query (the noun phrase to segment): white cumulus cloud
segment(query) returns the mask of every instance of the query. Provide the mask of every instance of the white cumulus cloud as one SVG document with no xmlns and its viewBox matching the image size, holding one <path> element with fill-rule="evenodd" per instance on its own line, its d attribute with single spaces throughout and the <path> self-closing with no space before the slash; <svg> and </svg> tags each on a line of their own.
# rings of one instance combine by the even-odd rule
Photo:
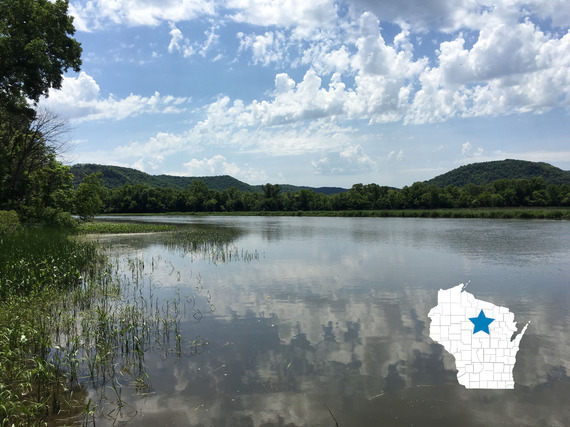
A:
<svg viewBox="0 0 570 427">
<path fill-rule="evenodd" d="M 132 94 L 119 100 L 111 94 L 106 97 L 100 97 L 100 88 L 93 77 L 82 71 L 77 77 L 64 77 L 61 90 L 51 90 L 48 98 L 42 99 L 40 103 L 41 106 L 77 123 L 92 120 L 120 120 L 130 117 L 151 113 L 180 113 L 185 111 L 184 104 L 189 102 L 189 98 L 168 96 L 163 96 L 156 92 L 150 96 L 144 96 Z"/>
<path fill-rule="evenodd" d="M 156 26 L 165 21 L 171 21 L 176 22 L 190 20 L 206 15 L 210 16 L 215 14 L 214 1 L 204 0 L 147 0 L 143 1 L 135 0 L 91 0 L 86 2 L 72 1 L 69 9 L 71 14 L 75 19 L 75 24 L 80 31 L 87 31 L 97 29 L 109 24 L 136 26 Z"/>
<path fill-rule="evenodd" d="M 284 33 L 279 31 L 275 32 L 269 31 L 261 35 L 254 34 L 246 35 L 242 33 L 238 33 L 238 37 L 240 41 L 239 51 L 251 51 L 253 64 L 260 64 L 266 66 L 272 63 L 278 63 L 282 62 L 286 54 L 286 42 Z"/>
<path fill-rule="evenodd" d="M 262 26 L 275 26 L 287 28 L 295 27 L 299 33 L 307 35 L 320 27 L 332 25 L 337 15 L 337 8 L 334 0 L 313 0 L 309 1 L 301 0 L 228 0 L 225 6 L 234 11 L 231 16 L 234 21 Z"/>
</svg>

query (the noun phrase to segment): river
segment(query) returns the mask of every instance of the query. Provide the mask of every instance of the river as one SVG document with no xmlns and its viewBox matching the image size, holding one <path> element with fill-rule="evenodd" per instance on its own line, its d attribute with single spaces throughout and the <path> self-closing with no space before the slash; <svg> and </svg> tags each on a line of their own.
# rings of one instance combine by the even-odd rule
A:
<svg viewBox="0 0 570 427">
<path fill-rule="evenodd" d="M 122 385 L 119 411 L 107 385 L 89 390 L 91 399 L 98 404 L 97 426 L 130 421 L 133 426 L 367 426 L 416 425 L 420 426 L 570 425 L 570 309 L 570 222 L 507 220 L 363 218 L 155 216 L 122 219 L 187 224 L 197 228 L 220 227 L 238 231 L 234 240 L 221 251 L 192 251 L 164 241 L 161 234 L 103 236 L 98 238 L 115 259 L 135 259 L 156 301 L 179 301 L 181 351 L 149 351 L 143 356 L 149 384 L 144 392 L 125 381 Z M 519 329 L 531 321 L 520 345 L 514 370 L 515 390 L 469 390 L 458 384 L 454 358 L 429 337 L 429 310 L 437 304 L 437 292 L 464 283 L 475 297 L 512 310 Z"/>
</svg>

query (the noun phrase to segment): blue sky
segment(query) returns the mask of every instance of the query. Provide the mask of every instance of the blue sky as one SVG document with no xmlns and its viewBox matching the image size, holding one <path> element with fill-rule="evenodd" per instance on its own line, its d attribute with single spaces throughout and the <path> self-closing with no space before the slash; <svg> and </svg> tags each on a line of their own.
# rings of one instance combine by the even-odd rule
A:
<svg viewBox="0 0 570 427">
<path fill-rule="evenodd" d="M 570 2 L 563 0 L 359 0 L 345 1 L 323 0 L 70 0 L 70 9 L 83 50 L 82 72 L 66 74 L 61 90 L 54 90 L 39 105 L 68 119 L 72 126 L 73 149 L 64 160 L 69 163 L 98 163 L 133 167 L 149 173 L 200 176 L 228 174 L 253 185 L 267 182 L 317 186 L 349 186 L 359 182 L 401 187 L 435 176 L 467 163 L 512 158 L 546 162 L 570 170 Z"/>
</svg>

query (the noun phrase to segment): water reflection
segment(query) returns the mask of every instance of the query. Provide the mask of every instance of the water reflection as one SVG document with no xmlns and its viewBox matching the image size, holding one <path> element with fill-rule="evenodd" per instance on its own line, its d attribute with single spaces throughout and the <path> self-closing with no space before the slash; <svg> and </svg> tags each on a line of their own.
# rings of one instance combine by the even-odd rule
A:
<svg viewBox="0 0 570 427">
<path fill-rule="evenodd" d="M 570 425 L 570 379 L 567 374 L 570 366 L 569 313 L 570 243 L 566 240 L 570 225 L 562 222 L 305 218 L 194 218 L 185 220 L 199 225 L 220 222 L 223 226 L 240 227 L 243 232 L 234 243 L 239 253 L 257 253 L 263 255 L 248 261 L 241 257 L 214 263 L 207 257 L 192 256 L 190 251 L 149 236 L 116 237 L 109 247 L 144 261 L 144 271 L 157 285 L 155 293 L 166 299 L 178 293 L 203 308 L 199 322 L 189 310 L 179 323 L 185 341 L 190 342 L 200 335 L 207 344 L 198 351 L 179 358 L 173 353 L 150 352 L 144 356 L 153 391 L 142 398 L 125 385 L 124 398 L 134 409 L 119 419 L 141 425 L 291 426 L 344 425 L 413 425 Z M 457 384 L 454 359 L 429 337 L 428 311 L 436 304 L 437 290 L 470 280 L 468 290 L 478 298 L 511 308 L 519 325 L 532 321 L 523 339 L 514 372 L 516 390 L 467 390 Z M 101 417 L 99 425 L 116 421 Z M 113 403 L 101 401 L 102 408 Z"/>
</svg>

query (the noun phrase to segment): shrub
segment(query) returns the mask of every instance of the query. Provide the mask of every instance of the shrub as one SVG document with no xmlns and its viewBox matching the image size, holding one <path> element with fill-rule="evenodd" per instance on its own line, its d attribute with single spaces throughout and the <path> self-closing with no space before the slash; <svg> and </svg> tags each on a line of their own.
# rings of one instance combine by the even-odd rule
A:
<svg viewBox="0 0 570 427">
<path fill-rule="evenodd" d="M 3 234 L 15 231 L 20 227 L 20 223 L 18 215 L 14 210 L 8 211 L 0 211 L 0 234 Z"/>
</svg>

